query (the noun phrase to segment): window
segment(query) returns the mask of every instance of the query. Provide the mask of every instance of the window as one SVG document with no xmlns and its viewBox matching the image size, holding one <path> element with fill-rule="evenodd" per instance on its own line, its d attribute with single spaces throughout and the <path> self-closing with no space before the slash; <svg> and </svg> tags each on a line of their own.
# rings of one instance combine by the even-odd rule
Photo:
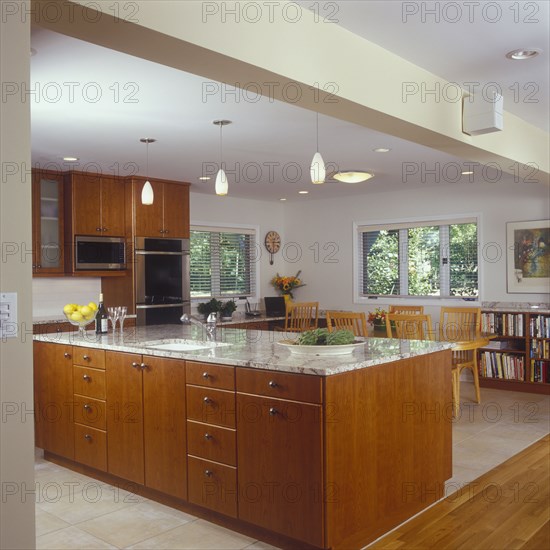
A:
<svg viewBox="0 0 550 550">
<path fill-rule="evenodd" d="M 255 260 L 256 246 L 255 231 L 250 229 L 200 227 L 196 226 L 191 229 L 190 242 L 190 281 L 192 298 L 250 296 L 255 295 Z"/>
<path fill-rule="evenodd" d="M 362 225 L 357 227 L 357 240 L 359 247 L 358 263 L 359 269 L 359 296 L 386 296 L 457 297 L 469 297 L 476 298 L 478 294 L 478 253 L 477 220 L 471 218 L 451 221 L 423 222 L 381 225 Z"/>
</svg>

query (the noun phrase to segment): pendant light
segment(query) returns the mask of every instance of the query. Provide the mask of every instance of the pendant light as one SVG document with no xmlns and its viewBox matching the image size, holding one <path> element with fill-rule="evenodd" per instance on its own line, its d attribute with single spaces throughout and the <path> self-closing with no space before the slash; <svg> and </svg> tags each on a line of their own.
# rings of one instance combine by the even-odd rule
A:
<svg viewBox="0 0 550 550">
<path fill-rule="evenodd" d="M 148 178 L 149 170 L 149 159 L 148 150 L 149 144 L 158 141 L 154 138 L 141 138 L 139 141 L 146 144 L 146 180 L 143 186 L 141 194 L 141 203 L 144 205 L 152 205 L 154 201 L 154 194 L 153 189 L 150 183 Z"/>
<path fill-rule="evenodd" d="M 213 121 L 213 124 L 218 125 L 220 129 L 220 167 L 218 172 L 216 176 L 215 185 L 215 190 L 216 194 L 222 196 L 227 195 L 228 191 L 228 184 L 227 177 L 224 170 L 222 166 L 223 158 L 223 149 L 222 130 L 223 126 L 227 125 L 232 123 L 232 121 L 223 119 Z"/>
<path fill-rule="evenodd" d="M 312 160 L 310 170 L 311 180 L 313 184 L 322 184 L 325 182 L 326 174 L 326 170 L 324 162 L 322 157 L 319 151 L 319 141 L 318 118 L 318 111 L 316 114 L 316 143 L 317 145 L 316 152 Z"/>
</svg>

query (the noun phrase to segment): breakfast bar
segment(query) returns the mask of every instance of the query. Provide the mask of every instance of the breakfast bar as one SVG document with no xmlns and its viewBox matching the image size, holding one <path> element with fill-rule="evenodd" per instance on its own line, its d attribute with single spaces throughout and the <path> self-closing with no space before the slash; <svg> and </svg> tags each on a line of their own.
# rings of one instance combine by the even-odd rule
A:
<svg viewBox="0 0 550 550">
<path fill-rule="evenodd" d="M 132 483 L 136 492 L 286 548 L 354 549 L 363 547 L 444 496 L 444 482 L 452 476 L 451 449 L 451 343 L 367 337 L 342 356 L 296 355 L 278 342 L 289 337 L 283 333 L 219 327 L 215 339 L 208 339 L 199 326 L 162 325 L 131 328 L 109 335 L 62 333 L 34 335 L 36 445 L 44 449 L 46 458 L 112 484 Z"/>
</svg>

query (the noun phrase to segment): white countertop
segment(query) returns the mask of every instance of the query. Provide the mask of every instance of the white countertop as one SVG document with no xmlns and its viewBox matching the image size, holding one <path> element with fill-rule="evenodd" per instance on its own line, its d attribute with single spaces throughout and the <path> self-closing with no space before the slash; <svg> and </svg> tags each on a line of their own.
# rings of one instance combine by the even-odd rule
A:
<svg viewBox="0 0 550 550">
<path fill-rule="evenodd" d="M 34 340 L 69 345 L 82 346 L 107 350 L 198 361 L 228 365 L 323 376 L 333 375 L 412 357 L 436 352 L 451 348 L 454 344 L 425 341 L 372 338 L 364 339 L 365 344 L 351 354 L 333 357 L 301 356 L 291 355 L 289 351 L 275 343 L 279 340 L 296 337 L 285 332 L 233 329 L 220 327 L 217 332 L 216 341 L 229 343 L 229 346 L 183 352 L 168 351 L 146 348 L 148 343 L 164 340 L 184 339 L 189 340 L 208 340 L 201 327 L 180 325 L 155 325 L 153 326 L 125 328 L 124 333 L 98 335 L 89 330 L 84 338 L 79 337 L 77 332 L 54 333 L 34 335 Z"/>
</svg>

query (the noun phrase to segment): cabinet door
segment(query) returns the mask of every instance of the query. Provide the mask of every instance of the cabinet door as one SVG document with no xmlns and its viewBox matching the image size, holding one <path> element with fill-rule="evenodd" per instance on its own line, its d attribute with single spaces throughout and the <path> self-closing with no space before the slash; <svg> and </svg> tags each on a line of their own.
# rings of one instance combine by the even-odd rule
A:
<svg viewBox="0 0 550 550">
<path fill-rule="evenodd" d="M 320 405 L 307 404 L 237 393 L 237 401 L 239 414 L 237 431 L 238 449 L 239 518 L 268 529 L 319 547 L 323 547 L 322 494 L 322 410 Z"/>
<path fill-rule="evenodd" d="M 123 181 L 107 177 L 101 177 L 101 220 L 102 234 L 108 236 L 125 236 L 125 194 Z"/>
<path fill-rule="evenodd" d="M 100 203 L 101 181 L 100 177 L 96 175 L 89 176 L 77 174 L 73 174 L 72 179 L 72 201 L 73 235 L 101 235 Z"/>
<path fill-rule="evenodd" d="M 189 189 L 187 185 L 164 183 L 164 236 L 174 238 L 189 238 Z"/>
<path fill-rule="evenodd" d="M 185 362 L 181 360 L 144 356 L 143 361 L 146 367 L 143 371 L 143 399 L 145 458 L 145 485 L 152 488 L 179 498 L 187 499 L 186 429 L 185 410 Z"/>
<path fill-rule="evenodd" d="M 34 172 L 32 189 L 33 251 L 33 274 L 60 274 L 64 272 L 63 226 L 63 180 L 62 175 L 42 172 Z"/>
<path fill-rule="evenodd" d="M 154 195 L 154 201 L 152 205 L 143 205 L 141 202 L 141 192 L 145 180 L 133 180 L 133 194 L 135 225 L 135 236 L 146 237 L 161 237 L 164 235 L 163 230 L 163 209 L 162 204 L 163 188 L 163 184 L 153 180 L 149 180 L 152 186 Z"/>
<path fill-rule="evenodd" d="M 36 439 L 36 446 L 50 452 L 74 460 L 74 431 L 72 403 L 73 399 L 72 376 L 72 346 L 42 342 L 33 342 L 34 362 L 35 435 Z"/>
<path fill-rule="evenodd" d="M 107 442 L 108 472 L 127 480 L 143 484 L 144 480 L 143 408 L 142 395 L 142 386 L 141 355 L 113 352 L 106 352 L 106 390 L 107 412 Z"/>
</svg>

